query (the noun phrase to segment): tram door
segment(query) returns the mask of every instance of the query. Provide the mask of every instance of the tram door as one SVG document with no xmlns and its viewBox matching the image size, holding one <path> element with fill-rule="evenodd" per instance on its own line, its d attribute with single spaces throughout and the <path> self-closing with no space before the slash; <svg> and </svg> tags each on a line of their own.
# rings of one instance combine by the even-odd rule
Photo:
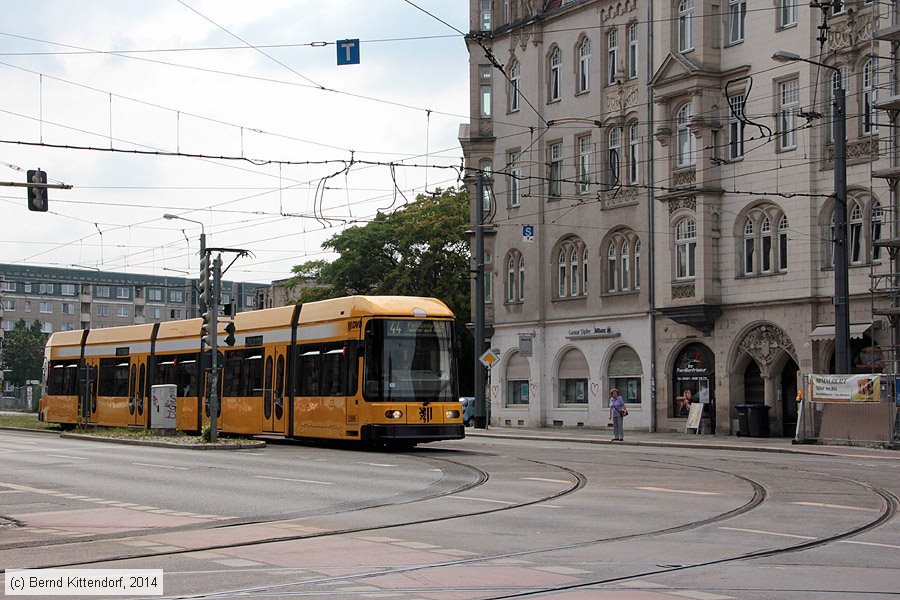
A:
<svg viewBox="0 0 900 600">
<path fill-rule="evenodd" d="M 134 359 L 130 367 L 129 390 L 129 414 L 132 425 L 146 426 L 148 421 L 148 408 L 149 406 L 147 394 L 147 356 L 141 356 Z"/>
<path fill-rule="evenodd" d="M 264 414 L 263 431 L 284 434 L 286 430 L 285 382 L 286 376 L 286 346 L 271 346 L 266 349 L 264 375 Z"/>
</svg>

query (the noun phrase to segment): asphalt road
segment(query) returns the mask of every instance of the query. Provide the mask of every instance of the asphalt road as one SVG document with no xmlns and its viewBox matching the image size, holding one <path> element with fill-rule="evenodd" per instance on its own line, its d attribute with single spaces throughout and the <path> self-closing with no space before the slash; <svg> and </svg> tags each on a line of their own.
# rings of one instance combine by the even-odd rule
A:
<svg viewBox="0 0 900 600">
<path fill-rule="evenodd" d="M 643 447 L 478 437 L 424 446 L 407 453 L 368 452 L 345 447 L 281 443 L 257 450 L 206 452 L 71 440 L 40 434 L 0 431 L 0 568 L 163 569 L 165 597 L 473 598 L 548 597 L 572 599 L 885 598 L 900 595 L 900 528 L 896 514 L 900 492 L 900 463 L 895 456 L 858 451 L 843 457 L 701 449 Z"/>
</svg>

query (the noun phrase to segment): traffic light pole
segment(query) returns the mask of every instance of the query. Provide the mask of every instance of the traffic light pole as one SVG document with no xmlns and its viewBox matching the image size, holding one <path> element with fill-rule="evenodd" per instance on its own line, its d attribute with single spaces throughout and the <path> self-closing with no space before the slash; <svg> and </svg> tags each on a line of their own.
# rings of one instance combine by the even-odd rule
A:
<svg viewBox="0 0 900 600">
<path fill-rule="evenodd" d="M 210 423 L 210 442 L 214 444 L 217 440 L 217 423 L 219 399 L 218 394 L 218 354 L 217 350 L 218 342 L 218 305 L 222 260 L 220 255 L 212 262 L 212 275 L 210 304 L 208 308 L 210 333 L 209 338 L 209 344 L 211 356 L 210 390 L 209 395 Z"/>
</svg>

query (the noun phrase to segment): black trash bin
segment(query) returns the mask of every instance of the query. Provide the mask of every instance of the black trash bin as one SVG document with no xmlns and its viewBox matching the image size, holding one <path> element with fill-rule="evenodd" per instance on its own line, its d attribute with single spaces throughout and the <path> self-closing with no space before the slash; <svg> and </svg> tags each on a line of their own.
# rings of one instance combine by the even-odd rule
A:
<svg viewBox="0 0 900 600">
<path fill-rule="evenodd" d="M 765 405 L 755 404 L 744 405 L 747 413 L 748 431 L 747 435 L 750 437 L 769 437 L 770 431 L 768 412 L 771 407 Z"/>
<path fill-rule="evenodd" d="M 738 437 L 746 437 L 750 435 L 749 426 L 749 420 L 748 409 L 754 405 L 744 404 L 739 404 L 734 406 L 738 413 L 738 421 L 739 427 L 737 433 Z"/>
</svg>

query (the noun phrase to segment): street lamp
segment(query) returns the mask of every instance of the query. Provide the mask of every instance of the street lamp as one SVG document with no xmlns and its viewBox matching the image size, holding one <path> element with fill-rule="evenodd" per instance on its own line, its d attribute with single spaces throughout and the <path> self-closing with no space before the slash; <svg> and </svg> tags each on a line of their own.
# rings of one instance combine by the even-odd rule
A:
<svg viewBox="0 0 900 600">
<path fill-rule="evenodd" d="M 200 292 L 198 296 L 198 306 L 200 315 L 204 321 L 203 329 L 208 329 L 210 357 L 210 383 L 208 387 L 208 399 L 210 418 L 210 441 L 214 443 L 217 439 L 218 393 L 217 315 L 218 307 L 218 283 L 216 277 L 210 277 L 210 267 L 211 261 L 207 260 L 205 228 L 202 222 L 166 212 L 162 217 L 167 220 L 183 220 L 199 224 L 201 228 L 200 243 Z M 205 355 L 204 346 L 207 334 L 201 331 L 200 342 L 201 357 Z M 210 307 L 206 300 L 204 290 L 210 293 Z M 202 421 L 202 409 L 198 413 L 198 428 Z"/>
<path fill-rule="evenodd" d="M 834 186 L 835 205 L 834 218 L 834 240 L 835 295 L 833 301 L 835 308 L 835 370 L 837 374 L 848 374 L 850 369 L 849 304 L 849 283 L 847 233 L 846 129 L 846 108 L 844 82 L 840 69 L 834 66 L 804 58 L 794 53 L 780 50 L 773 54 L 772 59 L 781 62 L 803 62 L 830 69 L 838 73 L 838 86 L 833 88 Z"/>
<path fill-rule="evenodd" d="M 199 224 L 201 228 L 199 253 L 201 261 L 201 264 L 205 255 L 206 249 L 206 237 L 204 224 L 200 221 L 169 213 L 165 213 L 162 217 L 167 220 L 183 220 Z M 198 301 L 198 307 L 201 315 L 206 312 L 206 305 L 205 300 L 201 297 Z M 201 278 L 203 275 L 201 272 Z"/>
</svg>

